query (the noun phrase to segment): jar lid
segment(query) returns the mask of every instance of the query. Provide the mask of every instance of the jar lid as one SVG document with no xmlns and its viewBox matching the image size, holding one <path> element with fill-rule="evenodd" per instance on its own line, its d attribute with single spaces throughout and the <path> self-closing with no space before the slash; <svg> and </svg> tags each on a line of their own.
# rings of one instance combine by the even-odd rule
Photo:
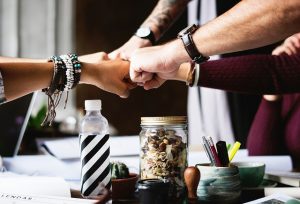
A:
<svg viewBox="0 0 300 204">
<path fill-rule="evenodd" d="M 171 125 L 186 124 L 187 122 L 187 117 L 185 116 L 167 116 L 163 117 L 141 117 L 141 125 Z"/>
<path fill-rule="evenodd" d="M 138 183 L 138 189 L 154 189 L 165 188 L 169 188 L 170 182 L 169 180 L 165 179 L 142 179 L 144 180 L 139 180 Z"/>
</svg>

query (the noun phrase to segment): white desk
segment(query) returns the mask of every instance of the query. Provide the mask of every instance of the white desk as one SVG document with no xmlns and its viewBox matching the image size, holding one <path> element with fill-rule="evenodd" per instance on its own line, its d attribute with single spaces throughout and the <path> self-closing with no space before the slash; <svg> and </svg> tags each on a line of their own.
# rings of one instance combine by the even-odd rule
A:
<svg viewBox="0 0 300 204">
<path fill-rule="evenodd" d="M 53 157 L 49 155 L 37 155 L 35 156 L 18 156 L 11 158 L 3 158 L 4 165 L 7 170 L 17 173 L 22 174 L 32 175 L 55 176 L 59 176 L 64 178 L 67 180 L 79 180 L 80 176 L 80 159 L 72 159 L 60 160 Z M 234 161 L 253 161 L 264 162 L 266 165 L 266 171 L 288 171 L 292 170 L 292 164 L 291 160 L 289 156 L 257 156 L 249 157 L 246 150 L 241 150 L 235 155 Z M 139 156 L 125 156 L 123 157 L 111 157 L 111 161 L 121 161 L 127 164 L 129 168 L 132 172 L 139 173 Z M 190 166 L 194 165 L 198 163 L 202 163 L 209 162 L 204 152 L 192 152 L 188 154 L 188 161 Z"/>
</svg>

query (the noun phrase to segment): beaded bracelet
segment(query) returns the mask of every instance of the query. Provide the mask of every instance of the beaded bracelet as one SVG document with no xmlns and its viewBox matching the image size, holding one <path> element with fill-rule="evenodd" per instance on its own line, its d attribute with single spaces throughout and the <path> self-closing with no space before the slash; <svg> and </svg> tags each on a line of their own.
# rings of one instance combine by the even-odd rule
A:
<svg viewBox="0 0 300 204">
<path fill-rule="evenodd" d="M 54 64 L 54 72 L 52 80 L 49 87 L 41 90 L 46 93 L 46 95 L 50 96 L 54 94 L 55 92 L 56 91 L 60 89 L 59 87 L 62 76 L 63 78 L 65 65 L 61 58 L 56 56 L 53 56 L 48 59 L 48 62 L 53 62 Z"/>
<path fill-rule="evenodd" d="M 71 61 L 69 56 L 67 55 L 61 55 L 60 57 L 64 62 L 66 66 L 66 80 L 64 84 L 65 84 L 64 89 L 64 91 L 69 91 L 73 86 L 74 80 L 74 76 L 73 63 Z"/>
<path fill-rule="evenodd" d="M 60 56 L 64 61 L 66 65 L 67 69 L 67 71 L 66 75 L 68 80 L 67 79 L 67 83 L 65 91 L 67 91 L 73 88 L 79 83 L 80 79 L 81 69 L 81 65 L 79 61 L 78 60 L 78 56 L 75 54 L 69 54 L 65 55 L 62 55 Z"/>
<path fill-rule="evenodd" d="M 78 59 L 78 56 L 75 54 L 70 54 L 70 58 L 73 65 L 74 71 L 74 82 L 72 88 L 73 88 L 79 83 L 81 74 L 81 64 Z"/>
<path fill-rule="evenodd" d="M 65 108 L 68 100 L 68 91 L 73 88 L 79 83 L 80 79 L 81 69 L 81 65 L 76 54 L 66 54 L 68 55 L 54 56 L 50 57 L 48 61 L 54 63 L 54 72 L 52 80 L 49 87 L 42 90 L 48 97 L 48 108 L 46 116 L 42 124 L 42 126 L 48 125 L 51 126 L 54 119 L 56 115 L 56 111 L 55 110 L 59 103 L 62 95 L 63 91 L 67 91 L 67 96 L 65 102 Z"/>
</svg>

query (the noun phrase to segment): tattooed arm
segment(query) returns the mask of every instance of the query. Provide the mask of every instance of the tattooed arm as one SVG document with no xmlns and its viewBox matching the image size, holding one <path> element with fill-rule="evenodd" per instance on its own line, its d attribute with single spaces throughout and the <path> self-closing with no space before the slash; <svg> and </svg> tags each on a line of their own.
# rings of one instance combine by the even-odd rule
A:
<svg viewBox="0 0 300 204">
<path fill-rule="evenodd" d="M 180 15 L 185 9 L 187 5 L 190 0 L 160 0 L 157 5 L 154 9 L 151 14 L 145 21 L 142 25 L 141 27 L 150 27 L 151 29 L 154 33 L 156 39 L 159 39 L 163 34 L 172 24 Z"/>
<path fill-rule="evenodd" d="M 149 27 L 154 34 L 156 40 L 158 40 L 164 33 L 175 21 L 186 8 L 188 3 L 191 0 L 160 0 L 150 15 L 143 23 L 140 27 Z M 112 59 L 121 58 L 126 60 L 130 59 L 132 53 L 135 49 L 143 47 L 151 46 L 151 42 L 147 39 L 143 39 L 136 36 L 132 36 L 125 44 L 108 55 Z"/>
</svg>

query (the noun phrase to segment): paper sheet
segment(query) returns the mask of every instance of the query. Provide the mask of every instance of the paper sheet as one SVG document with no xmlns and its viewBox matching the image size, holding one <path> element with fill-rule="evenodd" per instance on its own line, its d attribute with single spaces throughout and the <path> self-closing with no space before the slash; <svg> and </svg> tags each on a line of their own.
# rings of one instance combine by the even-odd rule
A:
<svg viewBox="0 0 300 204">
<path fill-rule="evenodd" d="M 0 192 L 0 203 L 3 204 L 93 204 L 97 202 L 98 201 L 92 200 L 82 199 L 68 198 L 52 196 L 47 196 L 35 195 L 16 193 L 4 193 Z"/>
<path fill-rule="evenodd" d="M 64 162 L 52 156 L 48 155 L 35 155 L 33 156 L 23 156 L 9 157 L 11 158 L 5 157 L 3 159 L 4 165 L 7 170 L 16 173 L 21 174 L 41 176 L 47 176 L 62 177 L 67 180 L 80 180 L 80 164 L 79 159 L 75 160 L 68 160 L 68 162 Z"/>
<path fill-rule="evenodd" d="M 25 176 L 15 175 L 4 173 L 0 173 L 0 192 L 5 193 L 12 193 L 31 195 L 33 194 L 38 195 L 59 196 L 64 197 L 71 197 L 70 188 L 68 184 L 63 178 L 53 177 L 30 176 Z"/>
<path fill-rule="evenodd" d="M 273 195 L 265 197 L 266 198 L 263 198 L 249 202 L 245 203 L 246 204 L 274 204 L 274 203 L 279 204 L 283 204 L 289 200 L 293 199 L 294 198 L 285 195 L 277 194 L 273 194 Z"/>
</svg>

